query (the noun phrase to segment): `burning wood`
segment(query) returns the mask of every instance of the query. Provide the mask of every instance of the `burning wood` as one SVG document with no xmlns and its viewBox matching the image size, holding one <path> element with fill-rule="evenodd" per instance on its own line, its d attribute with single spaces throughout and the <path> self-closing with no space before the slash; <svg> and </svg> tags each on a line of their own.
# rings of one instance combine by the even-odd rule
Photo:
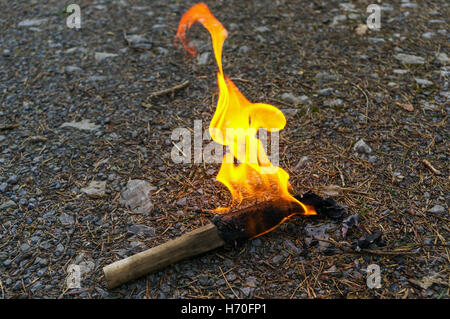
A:
<svg viewBox="0 0 450 319">
<path fill-rule="evenodd" d="M 304 213 L 302 206 L 283 200 L 278 200 L 262 203 L 242 209 L 238 209 L 226 214 L 214 217 L 211 223 L 183 235 L 175 239 L 111 264 L 102 269 L 109 288 L 113 288 L 132 280 L 153 272 L 160 270 L 165 267 L 190 257 L 198 255 L 217 248 L 227 244 L 234 245 L 239 242 L 260 236 L 276 228 L 290 217 L 296 215 L 300 215 Z M 311 217 L 328 218 L 339 218 L 347 211 L 330 198 L 324 199 L 312 193 L 307 193 L 301 197 L 297 198 L 319 213 Z"/>
<path fill-rule="evenodd" d="M 280 167 L 275 166 L 270 162 L 261 142 L 255 135 L 260 128 L 273 132 L 281 131 L 286 124 L 286 119 L 281 111 L 274 106 L 262 103 L 252 103 L 246 99 L 229 77 L 223 73 L 221 58 L 223 44 L 228 32 L 203 3 L 199 3 L 187 11 L 181 19 L 176 37 L 192 55 L 196 51 L 187 41 L 186 33 L 193 23 L 199 22 L 210 32 L 218 70 L 217 78 L 220 92 L 215 113 L 210 124 L 210 134 L 214 141 L 222 145 L 228 146 L 229 152 L 224 156 L 217 180 L 224 184 L 232 194 L 233 201 L 231 209 L 219 208 L 218 212 L 227 212 L 214 217 L 212 223 L 190 232 L 176 239 L 114 263 L 103 268 L 108 287 L 112 288 L 186 258 L 206 252 L 226 244 L 234 245 L 238 242 L 260 236 L 273 230 L 293 215 L 302 215 L 332 217 L 339 217 L 346 211 L 330 199 L 323 199 L 309 192 L 300 198 L 290 194 L 289 174 Z M 261 203 L 244 208 L 236 209 L 248 203 L 249 199 L 264 199 Z"/>
</svg>

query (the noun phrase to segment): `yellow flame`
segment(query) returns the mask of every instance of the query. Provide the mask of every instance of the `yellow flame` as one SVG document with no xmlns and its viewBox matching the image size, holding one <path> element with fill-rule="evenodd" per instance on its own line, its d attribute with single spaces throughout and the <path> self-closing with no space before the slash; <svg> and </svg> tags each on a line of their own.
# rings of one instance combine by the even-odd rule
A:
<svg viewBox="0 0 450 319">
<path fill-rule="evenodd" d="M 232 194 L 233 201 L 232 205 L 240 204 L 244 199 L 262 199 L 281 198 L 298 203 L 304 208 L 304 214 L 315 214 L 314 210 L 297 201 L 289 192 L 289 174 L 281 168 L 273 165 L 270 161 L 265 151 L 262 143 L 256 136 L 259 129 L 263 128 L 270 132 L 282 130 L 286 124 L 286 120 L 282 112 L 274 106 L 262 103 L 253 103 L 247 100 L 232 81 L 223 73 L 222 62 L 222 50 L 223 44 L 228 34 L 225 28 L 210 11 L 206 4 L 200 3 L 190 8 L 182 17 L 177 32 L 176 39 L 180 41 L 189 53 L 195 54 L 196 50 L 187 43 L 186 33 L 195 22 L 202 24 L 211 34 L 214 53 L 219 70 L 217 75 L 219 91 L 219 96 L 215 113 L 211 121 L 209 129 L 212 139 L 217 143 L 228 146 L 228 153 L 224 156 L 217 180 L 224 184 Z"/>
</svg>

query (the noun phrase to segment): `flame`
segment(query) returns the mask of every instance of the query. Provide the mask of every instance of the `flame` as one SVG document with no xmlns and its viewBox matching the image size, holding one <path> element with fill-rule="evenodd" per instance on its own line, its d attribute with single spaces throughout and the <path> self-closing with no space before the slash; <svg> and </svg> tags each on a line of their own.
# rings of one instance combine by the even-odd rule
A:
<svg viewBox="0 0 450 319">
<path fill-rule="evenodd" d="M 291 202 L 296 202 L 302 206 L 305 215 L 312 215 L 317 213 L 312 208 L 301 203 L 289 193 L 289 174 L 281 168 L 273 165 L 270 161 L 265 151 L 262 143 L 257 137 L 257 132 L 261 127 L 269 132 L 276 132 L 282 130 L 286 124 L 286 120 L 282 112 L 274 106 L 262 103 L 253 103 L 247 100 L 232 81 L 223 73 L 222 62 L 222 50 L 223 44 L 228 34 L 223 26 L 204 3 L 198 3 L 189 9 L 182 17 L 177 31 L 176 40 L 180 41 L 188 52 L 193 55 L 196 53 L 196 48 L 188 44 L 186 33 L 194 23 L 199 22 L 210 32 L 215 57 L 218 67 L 217 79 L 219 90 L 219 96 L 215 113 L 210 124 L 209 131 L 212 139 L 218 143 L 229 147 L 227 153 L 223 158 L 221 167 L 216 179 L 224 184 L 232 194 L 232 206 L 242 204 L 243 200 L 254 199 L 266 199 L 281 198 Z M 218 212 L 226 210 L 229 208 L 218 208 Z"/>
</svg>

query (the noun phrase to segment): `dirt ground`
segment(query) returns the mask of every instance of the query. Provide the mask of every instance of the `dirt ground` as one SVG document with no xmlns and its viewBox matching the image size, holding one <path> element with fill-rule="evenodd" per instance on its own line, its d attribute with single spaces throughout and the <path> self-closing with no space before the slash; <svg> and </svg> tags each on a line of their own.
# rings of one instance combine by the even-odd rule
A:
<svg viewBox="0 0 450 319">
<path fill-rule="evenodd" d="M 316 192 L 349 207 L 347 216 L 359 214 L 359 227 L 350 227 L 345 238 L 341 234 L 343 222 L 295 217 L 271 233 L 232 248 L 221 248 L 109 291 L 101 270 L 107 264 L 159 244 L 206 224 L 213 215 L 207 210 L 230 204 L 229 191 L 215 180 L 219 164 L 175 164 L 171 159 L 171 132 L 178 127 L 193 129 L 195 120 L 202 120 L 205 130 L 212 118 L 217 100 L 216 65 L 211 50 L 209 34 L 201 26 L 194 26 L 189 36 L 198 46 L 201 59 L 190 57 L 173 42 L 179 19 L 195 1 L 78 1 L 81 8 L 81 30 L 71 29 L 66 25 L 68 1 L 0 1 L 0 298 L 449 298 L 449 123 L 449 58 L 448 1 L 391 1 L 381 3 L 381 30 L 364 29 L 369 1 L 205 1 L 229 32 L 223 52 L 223 68 L 250 101 L 270 103 L 287 112 L 287 126 L 280 134 L 280 166 L 287 170 L 295 193 Z M 154 188 L 150 196 L 154 206 L 150 214 L 135 213 L 118 202 L 129 179 L 147 180 Z M 79 288 L 66 289 L 69 265 L 82 265 L 82 276 Z M 92 181 L 106 181 L 106 190 L 102 198 L 91 198 L 82 191 Z M 379 289 L 367 287 L 368 266 L 378 264 L 381 278 Z M 172 87 L 188 80 L 189 85 L 173 93 L 151 98 L 151 93 Z M 61 127 L 63 123 L 90 120 L 92 130 Z M 124 34 L 144 35 L 148 41 L 135 46 L 125 41 Z M 361 240 L 378 232 L 383 237 L 361 250 Z"/>
</svg>

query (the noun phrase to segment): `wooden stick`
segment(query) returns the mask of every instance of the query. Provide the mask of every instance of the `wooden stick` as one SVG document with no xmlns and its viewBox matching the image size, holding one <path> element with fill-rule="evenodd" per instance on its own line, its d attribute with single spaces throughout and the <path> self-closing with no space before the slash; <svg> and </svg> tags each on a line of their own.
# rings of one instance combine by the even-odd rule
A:
<svg viewBox="0 0 450 319">
<path fill-rule="evenodd" d="M 159 91 L 154 92 L 150 94 L 151 99 L 152 98 L 170 93 L 171 93 L 186 87 L 189 85 L 190 81 L 188 80 L 184 82 L 173 87 Z"/>
<path fill-rule="evenodd" d="M 187 233 L 177 238 L 160 245 L 121 260 L 115 262 L 103 268 L 103 270 L 107 284 L 110 289 L 119 286 L 124 283 L 138 278 L 149 273 L 159 270 L 169 265 L 190 257 L 209 251 L 224 245 L 225 243 L 220 236 L 217 227 L 211 223 L 207 225 Z"/>
<path fill-rule="evenodd" d="M 280 199 L 260 203 L 244 208 L 237 209 L 220 216 L 216 216 L 212 219 L 212 223 L 185 234 L 180 237 L 122 260 L 117 261 L 103 268 L 104 274 L 109 288 L 114 288 L 124 283 L 160 269 L 182 260 L 214 249 L 227 244 L 234 245 L 239 242 L 259 236 L 272 230 L 293 215 L 305 213 L 300 204 Z M 302 203 L 313 208 L 321 217 L 339 218 L 346 210 L 339 206 L 333 201 L 329 199 L 324 199 L 312 193 L 308 193 L 298 198 Z"/>
</svg>

